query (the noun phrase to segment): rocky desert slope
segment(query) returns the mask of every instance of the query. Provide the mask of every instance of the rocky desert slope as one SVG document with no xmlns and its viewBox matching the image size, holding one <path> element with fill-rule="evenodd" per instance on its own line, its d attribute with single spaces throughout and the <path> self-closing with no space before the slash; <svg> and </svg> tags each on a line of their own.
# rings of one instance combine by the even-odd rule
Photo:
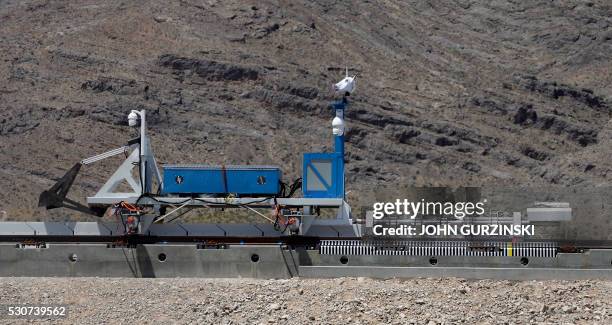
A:
<svg viewBox="0 0 612 325">
<path fill-rule="evenodd" d="M 46 212 L 36 209 L 37 196 L 79 159 L 122 145 L 135 132 L 127 127 L 126 114 L 132 109 L 147 109 L 153 145 L 161 163 L 195 163 L 276 164 L 284 168 L 286 180 L 300 176 L 301 153 L 331 149 L 330 85 L 341 77 L 345 66 L 358 75 L 358 90 L 347 113 L 348 132 L 348 183 L 353 197 L 377 184 L 443 185 L 604 186 L 612 180 L 611 148 L 612 62 L 612 4 L 606 0 L 546 0 L 326 1 L 196 1 L 25 1 L 1 0 L 0 5 L 0 209 L 10 218 L 45 218 Z M 118 163 L 117 159 L 84 168 L 71 197 L 80 198 L 95 191 Z"/>
<path fill-rule="evenodd" d="M 76 322 L 83 324 L 156 324 L 161 323 L 184 324 L 448 324 L 609 324 L 612 317 L 612 306 L 609 297 L 612 292 L 612 283 L 604 281 L 539 281 L 523 282 L 451 279 L 375 280 L 361 278 L 266 280 L 228 279 L 125 279 L 69 278 L 2 278 L 0 282 L 0 296 L 4 305 L 19 304 L 65 305 L 68 309 L 68 317 L 53 319 L 58 323 L 72 324 Z M 5 319 L 12 322 L 16 319 Z"/>
</svg>

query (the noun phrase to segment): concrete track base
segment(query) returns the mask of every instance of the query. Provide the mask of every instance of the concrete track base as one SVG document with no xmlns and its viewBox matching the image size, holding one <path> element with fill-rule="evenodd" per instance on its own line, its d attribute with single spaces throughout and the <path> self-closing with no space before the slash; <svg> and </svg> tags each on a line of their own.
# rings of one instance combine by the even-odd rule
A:
<svg viewBox="0 0 612 325">
<path fill-rule="evenodd" d="M 279 245 L 238 245 L 225 248 L 203 248 L 195 244 L 157 244 L 139 245 L 133 248 L 120 247 L 104 244 L 85 244 L 81 243 L 49 244 L 42 247 L 6 243 L 0 245 L 0 276 L 115 277 L 246 277 L 250 278 L 339 277 L 343 276 L 388 278 L 399 277 L 452 277 L 524 280 L 545 279 L 612 279 L 612 250 L 599 249 L 575 254 L 559 254 L 555 257 L 534 257 L 527 261 L 521 257 L 409 256 L 360 256 L 321 255 L 317 250 L 287 249 Z"/>
</svg>

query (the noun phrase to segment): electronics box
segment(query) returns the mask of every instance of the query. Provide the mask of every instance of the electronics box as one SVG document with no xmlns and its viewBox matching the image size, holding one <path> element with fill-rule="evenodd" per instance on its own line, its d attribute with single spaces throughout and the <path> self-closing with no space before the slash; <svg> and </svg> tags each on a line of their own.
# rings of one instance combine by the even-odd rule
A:
<svg viewBox="0 0 612 325">
<path fill-rule="evenodd" d="M 233 194 L 240 196 L 273 196 L 279 194 L 280 188 L 281 172 L 279 168 L 275 166 L 235 166 L 231 165 L 223 166 L 197 165 L 163 165 L 163 194 L 180 194 L 189 195 L 206 194 L 223 196 Z"/>
</svg>

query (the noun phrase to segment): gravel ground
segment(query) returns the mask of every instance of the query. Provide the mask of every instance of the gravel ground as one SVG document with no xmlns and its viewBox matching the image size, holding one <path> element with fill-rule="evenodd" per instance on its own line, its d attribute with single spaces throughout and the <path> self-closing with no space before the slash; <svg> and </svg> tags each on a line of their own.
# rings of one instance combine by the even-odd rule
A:
<svg viewBox="0 0 612 325">
<path fill-rule="evenodd" d="M 67 318 L 59 319 L 60 323 L 100 324 L 131 323 L 270 324 L 336 323 L 449 324 L 457 323 L 478 324 L 496 323 L 503 324 L 537 323 L 610 324 L 612 317 L 612 282 L 600 281 L 534 281 L 526 282 L 450 279 L 377 280 L 361 278 L 268 280 L 240 279 L 120 279 L 98 278 L 0 278 L 0 299 L 3 304 L 67 304 L 69 309 Z"/>
</svg>

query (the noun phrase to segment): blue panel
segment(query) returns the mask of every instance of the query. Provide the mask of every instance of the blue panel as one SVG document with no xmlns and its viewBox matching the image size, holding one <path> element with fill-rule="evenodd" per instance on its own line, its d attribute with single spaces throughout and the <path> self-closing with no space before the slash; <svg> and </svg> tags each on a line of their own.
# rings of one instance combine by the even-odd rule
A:
<svg viewBox="0 0 612 325">
<path fill-rule="evenodd" d="M 224 184 L 222 175 L 223 174 L 216 170 L 206 170 L 195 168 L 176 166 L 163 166 L 163 193 L 190 194 L 200 193 L 217 194 L 225 193 Z"/>
<path fill-rule="evenodd" d="M 222 195 L 233 194 L 245 196 L 246 195 L 278 195 L 280 188 L 281 173 L 279 167 L 269 166 L 216 166 L 194 165 L 189 166 L 167 165 L 162 167 L 164 172 L 163 181 L 163 194 L 203 194 Z"/>
<path fill-rule="evenodd" d="M 305 198 L 342 198 L 344 195 L 344 179 L 343 172 L 342 155 L 338 153 L 305 153 L 303 161 L 303 177 L 302 190 Z"/>
</svg>

